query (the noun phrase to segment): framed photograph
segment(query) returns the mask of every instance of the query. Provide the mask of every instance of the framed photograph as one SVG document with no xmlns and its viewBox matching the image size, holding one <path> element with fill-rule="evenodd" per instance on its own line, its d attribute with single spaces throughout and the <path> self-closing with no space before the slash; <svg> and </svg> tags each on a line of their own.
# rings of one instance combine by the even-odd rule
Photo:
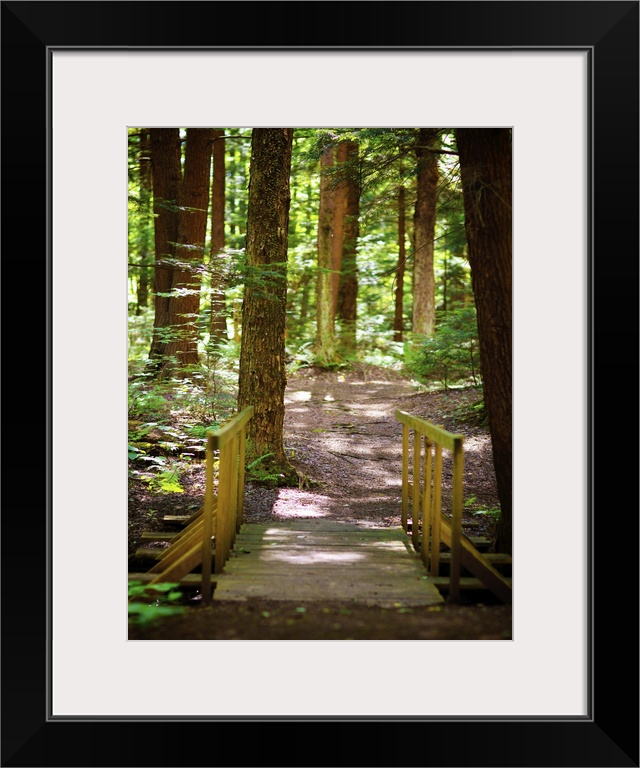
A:
<svg viewBox="0 0 640 768">
<path fill-rule="evenodd" d="M 5 267 L 24 260 L 44 314 L 25 335 L 22 322 L 9 325 L 9 351 L 23 361 L 25 345 L 44 364 L 46 462 L 21 455 L 21 489 L 39 480 L 39 495 L 3 515 L 4 538 L 2 766 L 350 765 L 638 767 L 638 652 L 637 495 L 628 480 L 637 476 L 632 428 L 636 425 L 637 381 L 626 391 L 629 354 L 637 371 L 638 211 L 638 2 L 238 2 L 2 2 Z M 506 642 L 128 642 L 122 614 L 123 528 L 126 524 L 126 475 L 123 464 L 127 328 L 125 207 L 127 126 L 326 126 L 330 125 L 512 127 L 514 184 L 514 550 L 518 553 L 512 641 Z"/>
</svg>

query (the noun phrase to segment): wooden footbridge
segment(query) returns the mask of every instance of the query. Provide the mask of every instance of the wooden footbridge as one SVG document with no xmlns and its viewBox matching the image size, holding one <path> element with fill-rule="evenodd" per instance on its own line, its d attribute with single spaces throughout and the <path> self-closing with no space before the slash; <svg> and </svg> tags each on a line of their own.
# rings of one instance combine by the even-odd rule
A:
<svg viewBox="0 0 640 768">
<path fill-rule="evenodd" d="M 144 533 L 145 542 L 170 542 L 166 548 L 139 548 L 135 560 L 152 559 L 153 565 L 144 572 L 129 571 L 129 579 L 152 584 L 166 582 L 201 588 L 203 603 L 214 599 L 243 601 L 255 597 L 277 600 L 347 600 L 384 607 L 437 605 L 446 599 L 457 603 L 468 590 L 488 590 L 502 602 L 511 603 L 512 587 L 510 575 L 511 557 L 481 552 L 482 542 L 465 533 L 462 523 L 463 489 L 463 437 L 448 432 L 427 421 L 398 410 L 395 417 L 402 423 L 402 525 L 396 528 L 333 521 L 321 518 L 244 525 L 243 514 L 246 425 L 254 413 L 250 406 L 218 430 L 208 432 L 206 455 L 206 487 L 203 507 L 190 517 L 165 517 L 169 531 Z M 451 495 L 443 506 L 443 451 L 449 452 L 452 470 Z"/>
</svg>

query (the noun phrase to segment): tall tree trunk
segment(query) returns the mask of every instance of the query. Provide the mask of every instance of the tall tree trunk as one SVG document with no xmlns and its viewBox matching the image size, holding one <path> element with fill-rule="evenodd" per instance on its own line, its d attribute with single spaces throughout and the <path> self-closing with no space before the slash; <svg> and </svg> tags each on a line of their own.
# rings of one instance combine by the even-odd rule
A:
<svg viewBox="0 0 640 768">
<path fill-rule="evenodd" d="M 139 245 L 140 271 L 137 286 L 137 296 L 136 315 L 140 315 L 144 309 L 148 306 L 150 281 L 150 270 L 153 257 L 150 233 L 152 189 L 152 178 L 150 144 L 150 130 L 142 128 L 140 132 L 140 149 L 139 164 L 141 211 L 145 217 L 145 223 L 141 224 L 140 231 L 141 239 Z"/>
<path fill-rule="evenodd" d="M 224 289 L 224 272 L 221 253 L 225 244 L 225 147 L 224 130 L 215 129 L 212 133 L 213 147 L 212 153 L 213 161 L 213 168 L 211 230 L 211 256 L 210 260 L 211 274 L 210 344 L 212 348 L 227 341 L 227 313 Z"/>
<path fill-rule="evenodd" d="M 341 330 L 340 343 L 342 354 L 347 356 L 355 352 L 356 346 L 357 303 L 358 285 L 357 262 L 357 249 L 359 233 L 360 195 L 359 162 L 359 144 L 354 141 L 346 141 L 345 166 L 347 170 L 346 181 L 345 219 L 342 241 L 342 263 L 340 277 L 338 301 L 338 314 L 341 320 Z"/>
<path fill-rule="evenodd" d="M 333 230 L 335 207 L 335 190 L 327 172 L 334 166 L 334 149 L 329 147 L 323 154 L 321 160 L 320 196 L 319 203 L 317 247 L 318 258 L 317 297 L 317 316 L 315 360 L 319 366 L 329 366 L 336 362 L 336 356 L 333 305 L 333 282 L 331 273 L 333 246 Z"/>
<path fill-rule="evenodd" d="M 254 416 L 248 425 L 247 457 L 254 460 L 265 456 L 259 467 L 269 474 L 279 476 L 282 484 L 297 482 L 297 474 L 286 458 L 283 442 L 284 414 L 284 396 L 286 385 L 285 344 L 287 281 L 287 259 L 291 161 L 293 128 L 253 128 L 246 241 L 248 276 L 244 291 L 239 379 L 238 410 L 254 405 Z"/>
<path fill-rule="evenodd" d="M 178 242 L 176 248 L 176 266 L 173 272 L 171 295 L 169 303 L 169 321 L 171 336 L 165 353 L 167 358 L 161 375 L 173 375 L 181 377 L 190 377 L 194 367 L 198 365 L 199 309 L 201 274 L 204 262 L 210 180 L 210 169 L 212 145 L 210 128 L 188 128 L 187 132 L 183 181 L 180 196 L 181 205 L 178 220 Z"/>
<path fill-rule="evenodd" d="M 343 141 L 338 144 L 335 154 L 335 160 L 338 173 L 335 184 L 333 220 L 331 246 L 332 250 L 331 257 L 331 280 L 332 302 L 332 313 L 334 320 L 334 334 L 335 332 L 335 319 L 337 311 L 340 276 L 343 254 L 343 244 L 347 195 L 347 190 L 344 165 L 347 159 L 348 141 Z"/>
<path fill-rule="evenodd" d="M 438 175 L 437 155 L 425 147 L 434 147 L 439 140 L 438 130 L 420 128 L 416 147 L 417 167 L 417 193 L 414 220 L 415 246 L 414 253 L 413 300 L 413 313 L 412 328 L 414 336 L 432 336 L 435 332 L 436 317 L 435 308 L 434 246 Z"/>
<path fill-rule="evenodd" d="M 403 317 L 404 295 L 404 278 L 406 262 L 405 241 L 405 188 L 401 185 L 398 190 L 398 262 L 396 272 L 395 303 L 394 320 L 393 328 L 394 332 L 394 341 L 399 342 L 403 342 L 403 336 L 404 324 Z"/>
<path fill-rule="evenodd" d="M 154 370 L 161 366 L 166 352 L 169 320 L 169 297 L 172 281 L 173 262 L 178 234 L 178 211 L 181 182 L 181 144 L 179 128 L 152 128 L 150 132 L 151 136 L 151 154 L 153 193 L 155 257 L 154 294 L 155 311 L 153 335 L 149 353 L 149 361 Z"/>
<path fill-rule="evenodd" d="M 459 152 L 465 211 L 465 225 L 476 308 L 485 404 L 489 423 L 501 514 L 497 530 L 496 551 L 507 553 L 512 552 L 512 153 L 510 129 L 457 129 L 455 133 Z"/>
</svg>

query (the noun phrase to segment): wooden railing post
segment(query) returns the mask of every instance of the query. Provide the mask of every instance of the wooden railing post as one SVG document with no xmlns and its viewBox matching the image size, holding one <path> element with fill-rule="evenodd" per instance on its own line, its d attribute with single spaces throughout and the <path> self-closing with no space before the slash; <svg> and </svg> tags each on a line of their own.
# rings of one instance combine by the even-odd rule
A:
<svg viewBox="0 0 640 768">
<path fill-rule="evenodd" d="M 217 533 L 215 547 L 215 573 L 221 573 L 226 562 L 228 549 L 230 500 L 231 489 L 230 442 L 226 443 L 220 447 L 219 458 L 219 475 L 217 496 L 218 500 L 218 516 Z"/>
<path fill-rule="evenodd" d="M 409 469 L 408 465 L 409 461 L 409 426 L 403 422 L 402 451 L 402 516 L 401 521 L 404 531 L 407 532 L 408 528 L 408 512 L 409 490 Z"/>
<path fill-rule="evenodd" d="M 431 491 L 432 477 L 432 442 L 425 436 L 424 481 L 424 490 L 422 500 L 422 537 L 421 556 L 426 568 L 428 566 L 430 546 L 432 537 L 433 519 L 433 513 L 431 501 L 432 497 Z"/>
<path fill-rule="evenodd" d="M 215 551 L 215 573 L 221 573 L 229 557 L 230 551 L 235 542 L 236 535 L 242 523 L 244 497 L 246 424 L 253 415 L 255 409 L 251 406 L 245 409 L 217 431 L 210 433 L 213 447 L 219 451 L 219 462 L 217 496 L 217 517 Z"/>
<path fill-rule="evenodd" d="M 239 437 L 237 434 L 231 442 L 230 447 L 230 500 L 229 523 L 229 549 L 234 545 L 236 536 L 239 499 L 239 475 L 238 471 L 239 461 Z M 227 560 L 229 553 L 227 550 Z"/>
<path fill-rule="evenodd" d="M 442 480 L 442 447 L 439 443 L 435 443 L 434 467 L 433 480 L 433 494 L 432 517 L 433 520 L 431 550 L 430 575 L 435 576 L 439 575 L 440 562 L 441 526 L 441 502 Z"/>
<path fill-rule="evenodd" d="M 246 440 L 246 427 L 242 426 L 239 436 L 238 481 L 238 511 L 236 529 L 238 533 L 243 523 L 243 517 L 245 474 Z"/>
<path fill-rule="evenodd" d="M 422 436 L 418 431 L 414 430 L 413 435 L 413 454 L 412 477 L 413 488 L 412 503 L 412 542 L 415 549 L 418 550 L 419 540 L 419 519 L 420 501 L 421 479 L 421 450 Z"/>
<path fill-rule="evenodd" d="M 461 542 L 463 493 L 463 460 L 462 437 L 456 438 L 453 454 L 452 506 L 450 582 L 449 593 L 449 601 L 456 602 L 460 599 Z"/>
<path fill-rule="evenodd" d="M 202 545 L 202 603 L 208 603 L 212 597 L 211 585 L 212 536 L 217 535 L 213 530 L 214 474 L 214 453 L 212 436 L 207 436 L 206 455 L 205 481 L 204 520 L 204 525 Z"/>
</svg>

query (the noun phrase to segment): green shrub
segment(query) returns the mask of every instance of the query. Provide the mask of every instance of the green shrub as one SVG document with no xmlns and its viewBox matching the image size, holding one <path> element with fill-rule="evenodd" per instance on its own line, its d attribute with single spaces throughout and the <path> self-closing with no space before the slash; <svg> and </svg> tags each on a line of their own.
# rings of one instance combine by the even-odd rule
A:
<svg viewBox="0 0 640 768">
<path fill-rule="evenodd" d="M 416 342 L 409 354 L 407 366 L 412 373 L 425 383 L 438 382 L 446 389 L 450 386 L 462 382 L 467 382 L 477 386 L 481 383 L 479 349 L 476 312 L 474 307 L 463 307 L 450 312 L 438 325 L 434 337 L 423 337 Z"/>
<path fill-rule="evenodd" d="M 177 584 L 172 583 L 144 584 L 140 581 L 128 580 L 128 619 L 129 623 L 141 624 L 145 625 L 165 617 L 185 613 L 186 609 L 175 604 L 182 596 Z"/>
</svg>

